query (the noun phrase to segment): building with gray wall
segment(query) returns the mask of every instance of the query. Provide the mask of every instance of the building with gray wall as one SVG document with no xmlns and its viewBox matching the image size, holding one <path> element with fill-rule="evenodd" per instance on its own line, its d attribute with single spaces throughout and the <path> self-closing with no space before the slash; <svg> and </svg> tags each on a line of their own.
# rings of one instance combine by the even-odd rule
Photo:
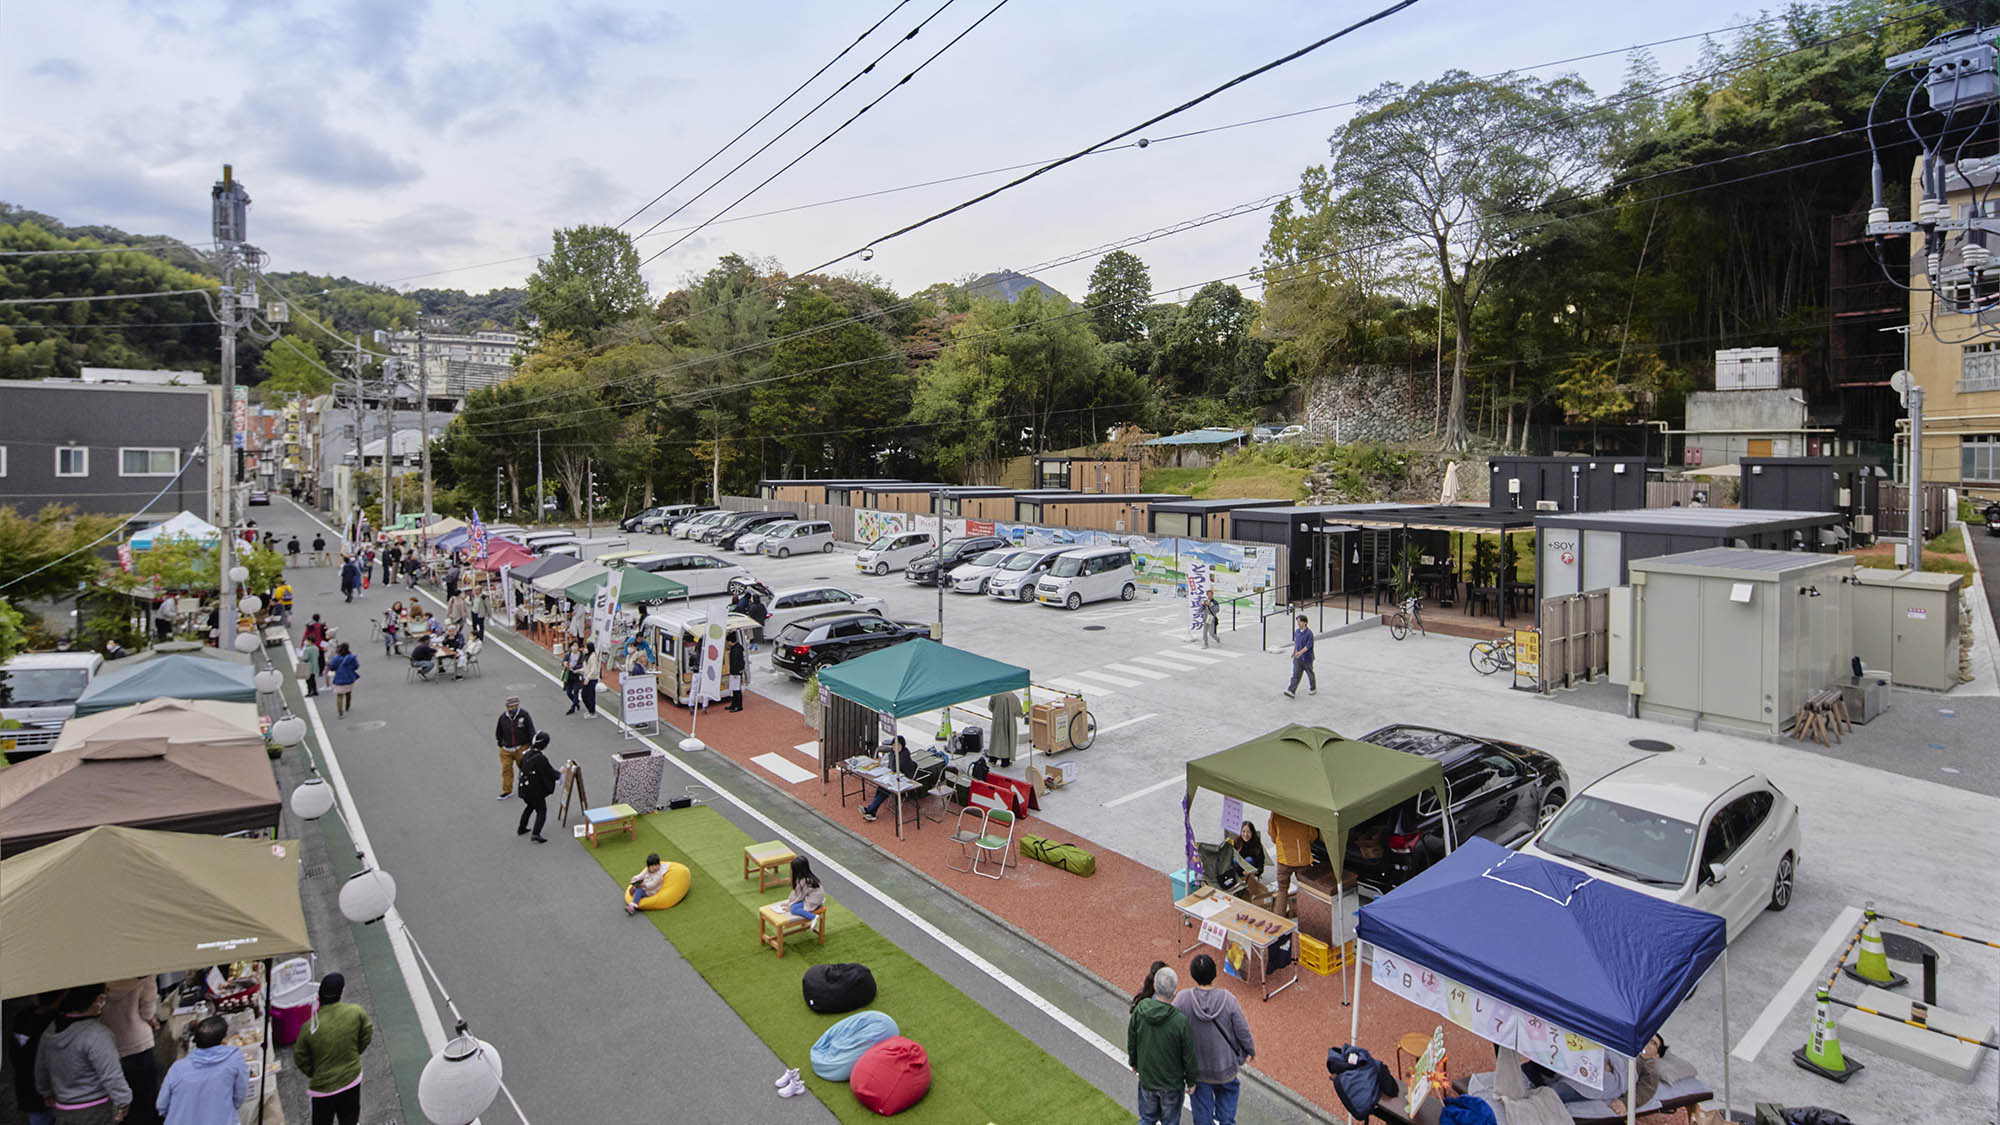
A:
<svg viewBox="0 0 2000 1125">
<path fill-rule="evenodd" d="M 207 520 L 218 510 L 227 462 L 219 436 L 224 432 L 220 387 L 143 385 L 52 379 L 36 381 L 0 381 L 0 502 L 28 514 L 50 504 L 68 504 L 83 512 L 153 522 L 186 509 Z"/>
</svg>

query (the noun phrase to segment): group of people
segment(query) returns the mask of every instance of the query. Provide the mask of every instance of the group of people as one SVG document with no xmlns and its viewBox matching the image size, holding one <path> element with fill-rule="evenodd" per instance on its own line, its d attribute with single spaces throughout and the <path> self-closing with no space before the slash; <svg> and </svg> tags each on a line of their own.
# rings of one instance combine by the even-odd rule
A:
<svg viewBox="0 0 2000 1125">
<path fill-rule="evenodd" d="M 1213 958 L 1205 953 L 1194 956 L 1187 969 L 1195 987 L 1182 989 L 1177 972 L 1163 961 L 1154 961 L 1132 1001 L 1128 1023 L 1127 1058 L 1137 1077 L 1137 1110 L 1139 1125 L 1178 1125 L 1184 1092 L 1197 1125 L 1234 1125 L 1240 1090 L 1239 1069 L 1256 1054 L 1255 1037 L 1234 994 L 1212 987 L 1218 970 Z"/>
<path fill-rule="evenodd" d="M 335 694 L 336 715 L 344 715 L 351 709 L 353 688 L 361 676 L 359 660 L 346 642 L 336 642 L 333 637 L 333 629 L 316 613 L 304 628 L 298 652 L 300 677 L 304 683 L 306 696 L 317 696 L 322 678 Z"/>
</svg>

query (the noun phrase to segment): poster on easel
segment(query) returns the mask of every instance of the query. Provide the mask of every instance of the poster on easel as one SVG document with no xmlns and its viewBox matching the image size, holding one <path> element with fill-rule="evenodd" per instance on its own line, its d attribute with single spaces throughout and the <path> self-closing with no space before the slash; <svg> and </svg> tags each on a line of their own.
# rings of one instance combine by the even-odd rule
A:
<svg viewBox="0 0 2000 1125">
<path fill-rule="evenodd" d="M 620 688 L 623 717 L 628 737 L 635 737 L 640 733 L 657 733 L 658 723 L 657 675 L 628 675 L 620 678 Z"/>
</svg>

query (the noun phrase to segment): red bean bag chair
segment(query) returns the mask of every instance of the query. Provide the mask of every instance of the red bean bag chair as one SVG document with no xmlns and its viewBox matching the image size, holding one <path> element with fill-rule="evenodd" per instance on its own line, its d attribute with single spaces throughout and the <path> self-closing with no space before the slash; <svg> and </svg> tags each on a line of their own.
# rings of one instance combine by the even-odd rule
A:
<svg viewBox="0 0 2000 1125">
<path fill-rule="evenodd" d="M 921 1100 L 930 1088 L 931 1076 L 927 1055 L 920 1045 L 903 1036 L 893 1036 L 872 1047 L 855 1063 L 850 1079 L 851 1088 L 862 1106 L 880 1115 L 889 1116 L 902 1112 Z"/>
</svg>

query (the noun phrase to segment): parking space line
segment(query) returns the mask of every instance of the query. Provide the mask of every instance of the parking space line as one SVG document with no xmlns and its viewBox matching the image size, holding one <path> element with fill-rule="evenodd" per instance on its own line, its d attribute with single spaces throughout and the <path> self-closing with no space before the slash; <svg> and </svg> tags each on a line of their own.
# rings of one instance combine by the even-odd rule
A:
<svg viewBox="0 0 2000 1125">
<path fill-rule="evenodd" d="M 1131 688 L 1141 686 L 1141 681 L 1131 679 L 1092 669 L 1074 671 L 1072 675 L 1082 677 L 1089 677 L 1094 680 L 1099 680 L 1117 687 Z"/>
<path fill-rule="evenodd" d="M 1122 674 L 1139 676 L 1145 679 L 1162 680 L 1171 678 L 1165 673 L 1122 663 L 1110 663 L 1103 666 L 1107 669 Z"/>
<path fill-rule="evenodd" d="M 1171 787 L 1185 784 L 1185 779 L 1180 777 L 1171 777 L 1162 781 L 1102 804 L 1102 808 L 1112 808 Z"/>
<path fill-rule="evenodd" d="M 1150 719 L 1156 717 L 1157 713 L 1147 713 L 1100 729 L 1098 732 L 1099 736 L 1132 726 Z"/>
<path fill-rule="evenodd" d="M 794 784 L 811 779 L 815 775 L 810 771 L 803 769 L 773 752 L 752 757 L 751 761 L 789 784 Z"/>
<path fill-rule="evenodd" d="M 1787 981 L 1773 996 L 1759 1016 L 1731 1050 L 1731 1055 L 1746 1062 L 1753 1061 L 1797 1001 L 1820 975 L 1841 942 L 1851 934 L 1862 917 L 1862 909 L 1849 906 L 1840 913 Z"/>
</svg>

